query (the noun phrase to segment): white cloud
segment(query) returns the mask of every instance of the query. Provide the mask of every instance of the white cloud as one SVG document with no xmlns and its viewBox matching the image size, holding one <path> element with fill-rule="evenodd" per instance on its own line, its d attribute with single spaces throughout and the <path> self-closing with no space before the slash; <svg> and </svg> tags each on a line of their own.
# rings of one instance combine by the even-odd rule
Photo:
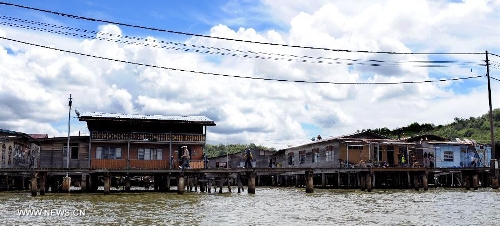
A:
<svg viewBox="0 0 500 226">
<path fill-rule="evenodd" d="M 239 57 L 224 56 L 153 47 L 170 38 L 160 33 L 149 33 L 135 45 L 101 40 L 85 40 L 4 27 L 0 27 L 0 36 L 16 39 L 107 58 L 178 69 L 167 70 L 76 55 L 0 40 L 0 108 L 0 127 L 30 133 L 46 133 L 63 137 L 67 131 L 64 122 L 67 118 L 67 98 L 71 92 L 74 99 L 74 107 L 81 112 L 88 111 L 173 115 L 205 115 L 215 120 L 217 126 L 208 128 L 208 141 L 214 143 L 244 143 L 249 142 L 280 148 L 306 141 L 319 134 L 325 137 L 349 134 L 361 129 L 405 126 L 411 122 L 445 124 L 457 117 L 477 117 L 488 111 L 485 79 L 468 80 L 457 82 L 386 85 L 353 85 L 311 84 L 232 78 L 224 75 L 297 81 L 360 82 L 396 82 L 432 80 L 436 78 L 450 78 L 484 74 L 481 66 L 438 68 L 417 67 L 416 61 L 433 60 L 441 56 L 349 53 L 277 46 L 194 37 L 179 41 L 194 45 L 218 47 L 222 50 L 210 49 L 212 53 L 226 49 L 238 50 Z M 263 31 L 247 25 L 233 29 L 227 24 L 215 24 L 207 33 L 214 36 L 255 41 L 339 49 L 404 52 L 439 51 L 500 51 L 497 44 L 500 33 L 495 24 L 499 19 L 499 1 L 467 1 L 459 3 L 449 3 L 443 0 L 437 1 L 323 1 L 263 1 L 267 8 L 261 13 L 268 13 L 282 23 L 280 29 L 271 26 Z M 127 33 L 116 25 L 100 25 L 98 37 L 111 37 L 116 41 Z M 485 56 L 448 56 L 450 60 L 480 62 Z M 72 135 L 86 128 L 81 123 L 72 128 Z M 492 82 L 493 90 L 498 90 L 498 82 Z M 360 66 L 360 62 L 379 65 Z M 500 94 L 494 93 L 493 98 L 499 100 Z M 303 125 L 319 128 L 310 130 Z"/>
</svg>

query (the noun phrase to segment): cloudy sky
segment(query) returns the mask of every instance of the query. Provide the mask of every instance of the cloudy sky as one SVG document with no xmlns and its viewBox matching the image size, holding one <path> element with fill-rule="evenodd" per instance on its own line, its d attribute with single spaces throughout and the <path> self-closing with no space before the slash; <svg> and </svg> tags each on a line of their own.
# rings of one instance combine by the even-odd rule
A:
<svg viewBox="0 0 500 226">
<path fill-rule="evenodd" d="M 73 108 L 81 112 L 100 112 L 134 114 L 183 115 L 204 115 L 214 120 L 218 126 L 207 128 L 208 143 L 252 143 L 278 148 L 301 144 L 318 135 L 324 138 L 350 134 L 362 129 L 387 127 L 393 129 L 415 122 L 439 125 L 452 122 L 455 117 L 464 118 L 477 117 L 488 112 L 488 102 L 485 51 L 489 51 L 491 81 L 493 109 L 500 106 L 500 0 L 472 0 L 458 1 L 432 0 L 384 1 L 304 0 L 130 1 L 103 1 L 91 0 L 17 1 L 3 0 L 20 6 L 0 4 L 0 128 L 28 133 L 44 133 L 50 136 L 67 136 L 68 96 L 73 96 Z M 72 111 L 71 135 L 88 134 L 87 124 L 78 121 Z M 43 10 L 82 16 L 78 19 L 47 12 Z"/>
</svg>

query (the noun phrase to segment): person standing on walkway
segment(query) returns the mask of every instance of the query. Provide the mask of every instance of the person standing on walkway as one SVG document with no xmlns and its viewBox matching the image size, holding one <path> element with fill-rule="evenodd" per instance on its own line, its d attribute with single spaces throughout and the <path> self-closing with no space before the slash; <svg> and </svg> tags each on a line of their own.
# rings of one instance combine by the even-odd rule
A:
<svg viewBox="0 0 500 226">
<path fill-rule="evenodd" d="M 253 158 L 252 152 L 250 148 L 247 148 L 245 151 L 245 153 L 244 158 L 246 159 L 245 164 L 245 168 L 253 168 L 252 166 L 252 162 L 251 162 Z"/>
<path fill-rule="evenodd" d="M 183 170 L 185 168 L 189 168 L 189 161 L 190 157 L 188 148 L 186 147 L 188 146 L 183 146 L 182 164 L 182 166 Z"/>
</svg>

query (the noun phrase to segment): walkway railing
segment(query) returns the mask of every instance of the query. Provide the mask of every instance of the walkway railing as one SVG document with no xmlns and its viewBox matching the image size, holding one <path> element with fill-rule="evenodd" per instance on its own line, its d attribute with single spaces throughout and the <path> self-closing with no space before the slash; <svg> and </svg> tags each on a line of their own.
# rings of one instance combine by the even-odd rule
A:
<svg viewBox="0 0 500 226">
<path fill-rule="evenodd" d="M 127 163 L 125 159 L 92 159 L 91 162 L 91 169 L 126 169 L 127 167 Z"/>
</svg>

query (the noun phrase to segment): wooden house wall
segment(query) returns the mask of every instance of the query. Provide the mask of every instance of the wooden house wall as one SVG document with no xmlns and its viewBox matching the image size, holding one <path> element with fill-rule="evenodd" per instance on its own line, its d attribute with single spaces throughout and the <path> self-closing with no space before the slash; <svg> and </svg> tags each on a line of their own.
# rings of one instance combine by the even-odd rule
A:
<svg viewBox="0 0 500 226">
<path fill-rule="evenodd" d="M 344 141 L 332 140 L 330 141 L 323 141 L 319 143 L 314 143 L 297 147 L 292 147 L 284 150 L 280 156 L 276 156 L 277 163 L 283 167 L 335 167 L 333 168 L 344 166 L 347 160 L 352 164 L 356 165 L 361 163 L 361 159 L 366 163 L 391 162 L 388 160 L 392 159 L 392 163 L 395 167 L 401 163 L 398 157 L 399 152 L 403 150 L 400 145 L 384 144 L 382 143 L 378 144 L 378 156 L 376 152 L 377 143 L 370 143 L 362 142 L 349 144 L 349 151 L 347 151 L 347 145 Z M 319 153 L 319 161 L 312 162 L 315 150 Z M 333 155 L 327 159 L 326 151 L 333 150 Z M 293 164 L 289 166 L 289 157 L 292 156 Z M 301 163 L 301 155 L 305 155 L 305 160 Z M 381 156 L 379 161 L 376 157 Z M 361 147 L 358 145 L 364 145 Z"/>
<path fill-rule="evenodd" d="M 129 147 L 128 142 L 92 142 L 91 154 L 93 168 L 105 168 L 112 167 L 125 168 L 128 163 L 130 168 L 138 168 L 147 169 L 151 168 L 158 169 L 163 169 L 170 168 L 170 156 L 173 156 L 173 167 L 178 167 L 180 164 L 180 150 L 183 145 L 179 144 L 173 144 L 170 146 L 170 143 L 144 143 L 146 142 L 137 143 L 131 142 Z M 96 159 L 96 151 L 98 147 L 108 147 L 121 148 L 121 159 L 116 160 L 112 159 L 108 160 Z M 199 144 L 197 145 L 187 145 L 191 153 L 191 160 L 193 167 L 197 168 L 201 165 L 203 150 L 203 145 Z M 161 159 L 151 160 L 139 160 L 139 148 L 157 149 L 162 149 L 162 155 Z M 170 151 L 170 147 L 173 149 Z"/>
<path fill-rule="evenodd" d="M 40 168 L 67 168 L 67 162 L 66 157 L 63 156 L 63 151 L 67 144 L 67 140 L 61 139 L 45 139 L 40 141 L 41 145 L 40 150 Z M 89 167 L 88 154 L 89 148 L 87 139 L 84 136 L 80 139 L 70 139 L 70 145 L 78 144 L 78 159 L 70 159 L 69 164 L 69 168 L 80 168 L 84 169 Z"/>
</svg>

